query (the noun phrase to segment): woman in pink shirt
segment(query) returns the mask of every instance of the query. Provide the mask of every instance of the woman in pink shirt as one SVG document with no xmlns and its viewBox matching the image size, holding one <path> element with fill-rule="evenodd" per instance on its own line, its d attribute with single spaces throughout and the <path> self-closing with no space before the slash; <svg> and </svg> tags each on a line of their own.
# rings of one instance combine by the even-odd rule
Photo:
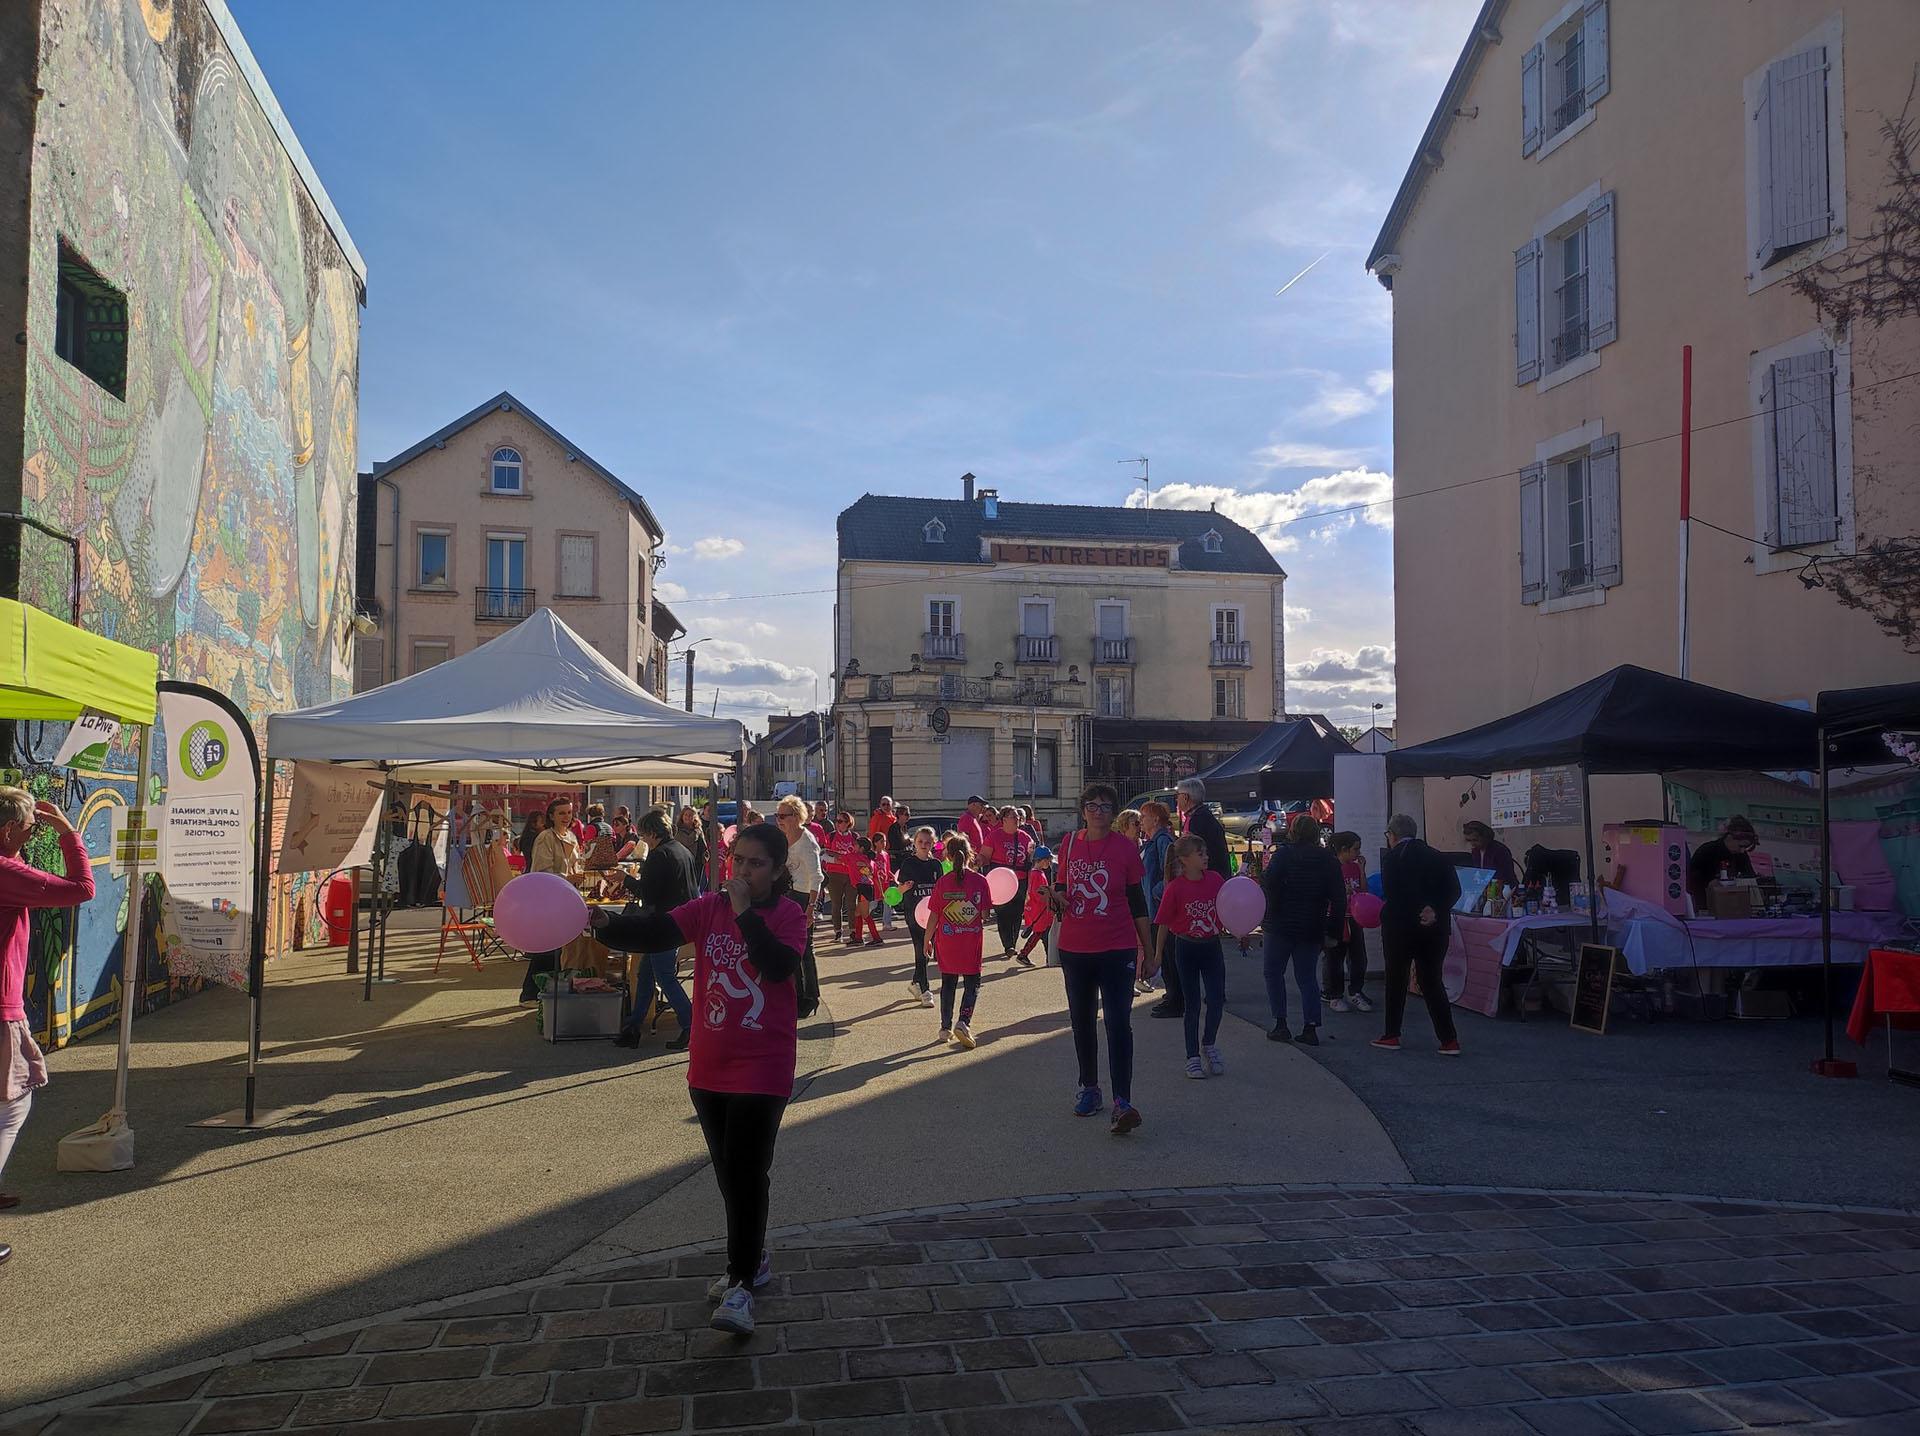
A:
<svg viewBox="0 0 1920 1436">
<path fill-rule="evenodd" d="M 1059 951 L 1079 1072 L 1079 1088 L 1073 1112 L 1081 1117 L 1097 1114 L 1105 1103 L 1097 1083 L 1096 1009 L 1104 1011 L 1110 1074 L 1114 1090 L 1111 1131 L 1122 1136 L 1141 1125 L 1141 1115 L 1131 1102 L 1133 1043 L 1131 1017 L 1135 980 L 1148 962 L 1147 912 L 1139 844 L 1112 828 L 1120 803 L 1112 786 L 1096 782 L 1082 793 L 1081 812 L 1085 826 L 1062 840 L 1055 877 L 1054 904 L 1060 924 Z"/>
<path fill-rule="evenodd" d="M 94 897 L 95 887 L 89 856 L 77 833 L 60 809 L 17 787 L 0 787 L 0 1175 L 4 1170 L 19 1131 L 28 1114 L 33 1092 L 49 1080 L 44 1060 L 26 1021 L 24 981 L 30 941 L 30 910 L 37 908 L 73 908 Z M 20 852 L 40 821 L 57 831 L 66 875 L 58 878 L 21 860 Z M 16 1206 L 18 1198 L 0 1191 L 0 1209 Z M 10 1248 L 0 1243 L 0 1263 L 10 1257 Z"/>
<path fill-rule="evenodd" d="M 987 833 L 984 871 L 1004 867 L 1014 871 L 1021 885 L 1012 898 L 993 909 L 1003 957 L 1011 960 L 1019 936 L 1024 905 L 1027 876 L 1032 864 L 1033 841 L 1020 827 L 1020 810 L 1009 804 L 1000 809 L 995 827 Z"/>
<path fill-rule="evenodd" d="M 597 908 L 591 921 L 608 947 L 631 952 L 669 951 L 691 942 L 696 950 L 688 1084 L 726 1210 L 727 1269 L 708 1289 L 717 1305 L 711 1326 L 743 1337 L 754 1332 L 752 1292 L 772 1280 L 766 1241 L 769 1207 L 769 1172 L 780 1122 L 792 1092 L 797 1060 L 797 994 L 793 980 L 806 940 L 807 914 L 790 892 L 787 837 L 776 827 L 765 823 L 739 829 L 732 848 L 732 875 L 721 890 L 666 911 L 647 908 L 617 917 Z"/>
</svg>

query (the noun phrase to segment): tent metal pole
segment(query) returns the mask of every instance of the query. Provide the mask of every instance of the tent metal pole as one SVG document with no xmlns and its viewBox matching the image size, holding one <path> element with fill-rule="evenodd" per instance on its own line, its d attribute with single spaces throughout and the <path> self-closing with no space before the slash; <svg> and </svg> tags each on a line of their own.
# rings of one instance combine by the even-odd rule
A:
<svg viewBox="0 0 1920 1436">
<path fill-rule="evenodd" d="M 1823 1056 L 1811 1064 L 1814 1074 L 1833 1077 L 1852 1077 L 1857 1075 L 1857 1063 L 1835 1057 L 1834 1032 L 1832 950 L 1832 875 L 1829 748 L 1829 733 L 1822 727 L 1819 731 L 1818 769 L 1820 789 L 1819 817 L 1820 825 L 1820 870 L 1819 875 L 1822 963 L 1822 1013 L 1824 1033 Z"/>
<path fill-rule="evenodd" d="M 274 803 L 274 760 L 265 760 L 260 802 L 255 883 L 255 911 L 253 915 L 248 983 L 250 1016 L 244 1110 L 245 1125 L 253 1127 L 256 1115 L 256 1092 L 262 1029 L 262 1012 L 268 903 L 271 899 L 272 826 Z"/>
<path fill-rule="evenodd" d="M 1591 935 L 1596 945 L 1600 940 L 1600 894 L 1595 862 L 1589 768 L 1585 763 L 1581 764 L 1583 832 L 1585 847 L 1590 924 Z"/>
<path fill-rule="evenodd" d="M 137 834 L 126 870 L 128 889 L 128 924 L 124 941 L 115 1083 L 112 1111 L 124 1116 L 127 1109 L 130 1067 L 130 1052 L 135 999 L 139 985 L 143 942 L 143 915 L 146 875 L 139 860 Z M 136 787 L 132 807 L 143 812 L 149 807 L 152 770 L 152 725 L 141 726 L 137 742 Z"/>
<path fill-rule="evenodd" d="M 375 947 L 381 928 L 380 916 L 387 857 L 391 846 L 390 817 L 395 783 L 389 773 L 385 778 L 380 801 L 380 812 L 373 852 L 373 889 L 369 906 L 369 921 L 364 966 L 363 1001 L 370 1002 L 374 979 Z M 357 913 L 358 890 L 356 883 L 355 904 Z"/>
</svg>

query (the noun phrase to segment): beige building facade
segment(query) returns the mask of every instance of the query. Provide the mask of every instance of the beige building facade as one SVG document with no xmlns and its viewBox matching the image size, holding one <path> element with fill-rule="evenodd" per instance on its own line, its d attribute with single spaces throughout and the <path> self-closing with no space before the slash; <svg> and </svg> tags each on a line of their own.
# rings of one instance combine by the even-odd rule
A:
<svg viewBox="0 0 1920 1436">
<path fill-rule="evenodd" d="M 865 496 L 840 515 L 835 644 L 836 697 L 829 760 L 837 799 L 858 810 L 889 794 L 930 815 L 955 813 L 970 793 L 1031 804 L 1058 821 L 1071 815 L 1080 786 L 1092 776 L 1114 782 L 1125 798 L 1186 776 L 1237 750 L 1284 711 L 1284 573 L 1258 536 L 1214 511 L 1005 503 L 967 475 L 958 499 Z"/>
<path fill-rule="evenodd" d="M 1829 577 L 1878 536 L 1920 534 L 1913 416 L 1920 411 L 1920 325 L 1829 327 L 1791 280 L 1868 237 L 1889 175 L 1883 119 L 1902 110 L 1920 53 L 1920 7 L 1907 0 L 1694 0 L 1487 0 L 1367 263 L 1393 294 L 1398 743 L 1413 744 L 1514 712 L 1624 662 L 1681 672 L 1683 347 L 1691 346 L 1690 510 L 1685 561 L 1686 676 L 1765 699 L 1808 704 L 1820 689 L 1914 679 L 1920 657 L 1835 598 Z M 1656 782 L 1596 783 L 1597 820 L 1660 811 Z M 1472 815 L 1429 791 L 1430 811 Z"/>
<path fill-rule="evenodd" d="M 356 692 L 417 673 L 480 645 L 544 606 L 552 610 L 619 669 L 658 694 L 665 695 L 665 644 L 678 624 L 652 594 L 664 531 L 643 498 L 509 393 L 502 393 L 361 477 L 360 612 L 377 630 L 357 643 Z"/>
</svg>

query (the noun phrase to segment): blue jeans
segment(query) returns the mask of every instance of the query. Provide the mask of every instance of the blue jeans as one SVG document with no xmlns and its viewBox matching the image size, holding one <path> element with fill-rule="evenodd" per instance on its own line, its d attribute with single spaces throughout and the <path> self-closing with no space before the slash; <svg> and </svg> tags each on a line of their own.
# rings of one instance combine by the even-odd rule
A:
<svg viewBox="0 0 1920 1436">
<path fill-rule="evenodd" d="M 1098 1040 L 1095 1028 L 1096 1005 L 1103 1010 L 1107 1034 L 1109 1070 L 1115 1102 L 1130 1103 L 1133 1042 L 1131 1015 L 1134 997 L 1135 949 L 1086 953 L 1061 950 L 1060 957 L 1081 1087 L 1097 1087 Z"/>
<path fill-rule="evenodd" d="M 692 1004 L 677 974 L 677 948 L 648 954 L 639 968 L 630 1014 L 625 1025 L 628 1031 L 637 1032 L 652 1002 L 656 987 L 674 1012 L 683 1032 L 691 1031 L 692 1022 Z"/>
<path fill-rule="evenodd" d="M 1320 990 L 1317 970 L 1323 948 L 1320 938 L 1290 939 L 1269 934 L 1267 938 L 1264 959 L 1264 972 L 1271 1013 L 1276 1025 L 1287 1026 L 1288 1008 L 1285 980 L 1289 966 L 1302 1000 L 1303 1026 L 1318 1027 L 1322 1019 Z"/>
<path fill-rule="evenodd" d="M 1189 1058 L 1198 1058 L 1201 1043 L 1211 1046 L 1216 1042 L 1224 1011 L 1225 995 L 1225 965 L 1219 938 L 1191 939 L 1176 936 L 1173 940 L 1175 961 L 1179 971 L 1181 987 L 1187 999 L 1182 1013 L 1186 1053 Z M 1204 1033 L 1201 1028 L 1201 995 L 1204 991 L 1205 1020 Z"/>
</svg>

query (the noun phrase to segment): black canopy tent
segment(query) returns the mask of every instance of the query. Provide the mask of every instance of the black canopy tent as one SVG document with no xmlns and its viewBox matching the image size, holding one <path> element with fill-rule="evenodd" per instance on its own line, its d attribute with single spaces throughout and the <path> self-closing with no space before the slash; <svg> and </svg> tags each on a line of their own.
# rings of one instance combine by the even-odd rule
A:
<svg viewBox="0 0 1920 1436">
<path fill-rule="evenodd" d="M 1198 775 L 1206 785 L 1209 798 L 1300 799 L 1331 797 L 1333 790 L 1333 762 L 1336 755 L 1355 751 L 1326 718 L 1317 714 L 1276 722 L 1239 751 Z"/>
<path fill-rule="evenodd" d="M 1386 755 L 1390 777 L 1486 777 L 1501 769 L 1578 766 L 1581 772 L 1582 811 L 1588 883 L 1595 883 L 1590 787 L 1591 774 L 1660 774 L 1682 768 L 1747 771 L 1805 769 L 1817 754 L 1817 722 L 1813 714 L 1630 665 L 1621 665 L 1591 680 L 1502 719 Z M 1589 902 L 1591 929 L 1599 934 L 1599 903 Z"/>
<path fill-rule="evenodd" d="M 1821 848 L 1822 981 L 1824 1020 L 1824 1054 L 1814 1069 L 1826 1075 L 1852 1075 L 1855 1065 L 1835 1059 L 1832 990 L 1831 925 L 1831 887 L 1830 783 L 1832 766 L 1871 766 L 1891 761 L 1892 755 L 1881 736 L 1893 729 L 1920 730 L 1920 686 L 1920 682 L 1820 692 L 1815 710 L 1818 729 Z"/>
</svg>

